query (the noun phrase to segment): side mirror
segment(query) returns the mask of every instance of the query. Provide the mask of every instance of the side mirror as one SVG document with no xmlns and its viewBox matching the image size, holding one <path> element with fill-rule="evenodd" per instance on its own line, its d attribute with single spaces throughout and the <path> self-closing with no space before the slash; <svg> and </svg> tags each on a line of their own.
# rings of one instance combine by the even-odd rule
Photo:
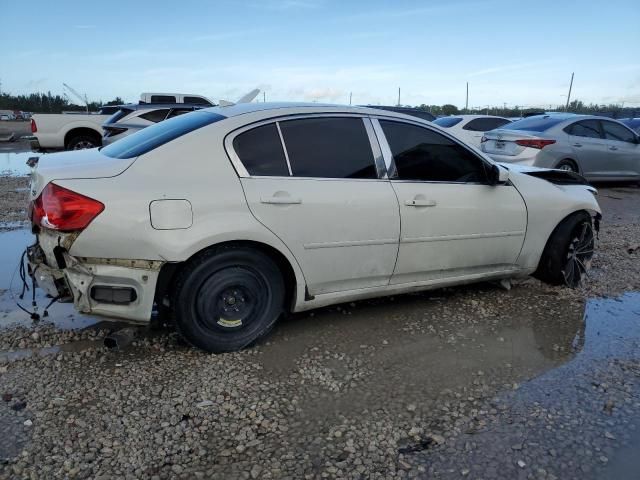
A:
<svg viewBox="0 0 640 480">
<path fill-rule="evenodd" d="M 489 183 L 492 185 L 497 185 L 504 184 L 508 181 L 509 177 L 509 172 L 506 168 L 500 167 L 494 164 L 491 168 L 489 175 Z"/>
</svg>

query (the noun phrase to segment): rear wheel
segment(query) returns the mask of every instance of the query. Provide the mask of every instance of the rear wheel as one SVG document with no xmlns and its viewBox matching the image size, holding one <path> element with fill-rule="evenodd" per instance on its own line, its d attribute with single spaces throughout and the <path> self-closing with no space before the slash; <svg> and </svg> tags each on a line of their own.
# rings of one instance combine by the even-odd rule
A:
<svg viewBox="0 0 640 480">
<path fill-rule="evenodd" d="M 285 293 L 284 281 L 278 267 L 272 259 L 260 251 L 242 247 L 227 247 L 204 252 L 189 263 L 178 275 L 173 303 L 177 330 L 192 345 L 213 353 L 229 352 L 246 347 L 270 331 L 283 309 Z"/>
<path fill-rule="evenodd" d="M 590 267 L 595 245 L 595 238 L 591 216 L 585 212 L 579 212 L 568 217 L 558 225 L 547 242 L 537 270 L 534 274 L 537 278 L 553 285 L 559 285 L 564 284 L 572 288 L 580 286 Z"/>
<path fill-rule="evenodd" d="M 562 160 L 557 164 L 555 168 L 560 170 L 573 172 L 575 173 L 579 173 L 579 170 L 577 165 L 573 160 L 567 159 L 563 159 L 565 160 Z"/>
<path fill-rule="evenodd" d="M 100 146 L 101 142 L 95 137 L 88 135 L 77 135 L 70 139 L 67 145 L 67 150 L 78 150 L 94 148 Z"/>
</svg>

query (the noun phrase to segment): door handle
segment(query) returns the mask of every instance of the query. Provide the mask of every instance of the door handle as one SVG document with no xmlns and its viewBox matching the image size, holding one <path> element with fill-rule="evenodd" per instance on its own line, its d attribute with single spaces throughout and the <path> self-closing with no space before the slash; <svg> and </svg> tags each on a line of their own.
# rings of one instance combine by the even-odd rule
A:
<svg viewBox="0 0 640 480">
<path fill-rule="evenodd" d="M 608 148 L 613 151 L 618 150 L 618 147 L 614 146 L 609 146 Z"/>
<path fill-rule="evenodd" d="M 288 196 L 272 196 L 270 197 L 261 197 L 260 202 L 266 204 L 302 204 L 302 199 Z"/>
<path fill-rule="evenodd" d="M 432 207 L 437 205 L 437 202 L 435 200 L 431 200 L 421 199 L 414 198 L 413 200 L 409 200 L 405 201 L 405 205 L 407 206 L 420 207 Z"/>
<path fill-rule="evenodd" d="M 582 147 L 582 144 L 578 143 L 574 143 L 573 145 L 572 143 L 572 146 L 577 147 Z"/>
</svg>

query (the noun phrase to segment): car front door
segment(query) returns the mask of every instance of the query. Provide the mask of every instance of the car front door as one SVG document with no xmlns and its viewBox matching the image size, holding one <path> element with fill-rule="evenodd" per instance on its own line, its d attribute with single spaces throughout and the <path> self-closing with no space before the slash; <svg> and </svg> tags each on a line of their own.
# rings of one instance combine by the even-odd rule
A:
<svg viewBox="0 0 640 480">
<path fill-rule="evenodd" d="M 385 157 L 391 157 L 391 183 L 398 197 L 401 217 L 401 232 L 397 264 L 391 282 L 397 284 L 475 276 L 479 278 L 490 274 L 514 269 L 524 240 L 527 222 L 526 207 L 521 195 L 511 184 L 489 185 L 487 181 L 490 164 L 453 139 L 425 126 L 394 120 L 378 118 L 373 120 Z"/>
<path fill-rule="evenodd" d="M 285 243 L 301 265 L 310 295 L 388 285 L 397 258 L 400 224 L 396 195 L 386 176 L 385 166 L 369 119 L 356 116 L 312 116 L 304 118 L 281 119 L 246 128 L 227 139 L 227 149 L 236 165 L 249 207 L 254 216 Z"/>
<path fill-rule="evenodd" d="M 617 177 L 636 177 L 640 176 L 640 148 L 636 134 L 626 127 L 617 123 L 603 119 L 601 123 L 606 142 L 607 156 L 605 164 L 606 174 Z"/>
<path fill-rule="evenodd" d="M 568 136 L 569 144 L 573 153 L 578 161 L 581 173 L 586 176 L 600 176 L 605 169 L 607 153 L 606 142 L 602 134 L 599 121 L 594 119 L 577 121 L 564 129 Z"/>
</svg>

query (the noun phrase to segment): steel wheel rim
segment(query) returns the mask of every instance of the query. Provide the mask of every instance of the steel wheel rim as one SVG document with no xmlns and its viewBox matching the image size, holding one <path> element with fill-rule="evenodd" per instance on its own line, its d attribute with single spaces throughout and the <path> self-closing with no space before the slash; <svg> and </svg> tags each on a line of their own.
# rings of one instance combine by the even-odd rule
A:
<svg viewBox="0 0 640 480">
<path fill-rule="evenodd" d="M 250 269 L 239 267 L 223 269 L 213 273 L 201 285 L 198 291 L 196 303 L 194 307 L 195 318 L 200 328 L 221 333 L 249 329 L 254 325 L 260 314 L 266 307 L 266 299 L 261 297 L 258 293 L 269 289 L 260 275 Z"/>
<path fill-rule="evenodd" d="M 576 287 L 582 284 L 584 277 L 588 275 L 589 270 L 594 251 L 595 239 L 591 222 L 586 221 L 576 226 L 571 236 L 572 239 L 567 252 L 565 265 L 562 271 L 565 283 L 568 287 Z"/>
<path fill-rule="evenodd" d="M 92 142 L 84 140 L 75 144 L 73 150 L 78 150 L 94 148 L 95 146 Z"/>
</svg>

